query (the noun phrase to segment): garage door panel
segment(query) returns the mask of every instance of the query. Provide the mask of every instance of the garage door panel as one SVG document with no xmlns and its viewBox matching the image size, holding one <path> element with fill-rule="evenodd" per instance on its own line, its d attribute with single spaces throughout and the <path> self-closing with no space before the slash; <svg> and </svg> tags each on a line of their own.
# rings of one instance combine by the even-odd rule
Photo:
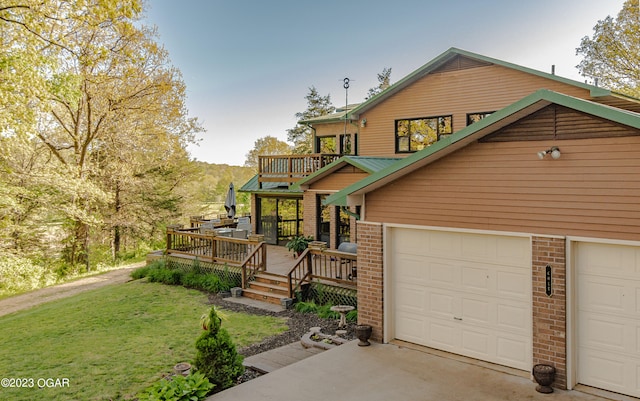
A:
<svg viewBox="0 0 640 401">
<path fill-rule="evenodd" d="M 444 261 L 436 260 L 425 263 L 424 258 L 422 261 L 424 267 L 426 264 L 426 269 L 429 282 L 428 286 L 455 286 L 459 280 L 458 267 L 451 263 L 445 263 Z"/>
<path fill-rule="evenodd" d="M 429 299 L 429 311 L 434 317 L 438 317 L 445 318 L 451 318 L 455 312 L 454 310 L 455 308 L 454 304 L 455 300 L 453 296 L 449 294 L 434 291 L 430 292 Z"/>
<path fill-rule="evenodd" d="M 433 346 L 442 350 L 453 352 L 460 346 L 460 334 L 453 322 L 431 319 L 428 328 L 428 337 L 429 343 L 433 345 Z M 424 341 L 424 337 L 423 339 L 420 341 Z"/>
<path fill-rule="evenodd" d="M 388 243 L 394 246 L 388 251 L 392 258 L 391 265 L 395 338 L 529 371 L 531 363 L 531 292 L 530 239 L 521 237 L 509 238 L 491 235 L 407 229 L 392 229 Z M 415 289 L 414 285 L 423 288 L 426 294 L 425 310 L 409 309 L 401 305 L 404 298 L 397 293 L 405 289 Z M 412 249 L 399 241 L 406 237 L 421 238 L 423 249 Z M 418 321 L 423 322 L 425 326 L 419 330 Z M 509 250 L 500 249 L 501 246 L 510 246 Z M 425 335 L 417 339 L 421 330 Z M 414 293 L 410 298 L 417 298 Z"/>
<path fill-rule="evenodd" d="M 471 291 L 477 291 L 486 292 L 490 291 L 490 281 L 489 272 L 487 268 L 470 267 L 462 267 L 461 271 L 462 275 L 462 288 Z"/>
<path fill-rule="evenodd" d="M 427 335 L 425 321 L 414 314 L 399 313 L 396 320 L 396 332 L 398 336 L 401 336 L 408 341 L 419 341 Z"/>
<path fill-rule="evenodd" d="M 586 246 L 581 246 L 578 256 L 578 261 L 581 271 L 588 274 L 602 274 L 611 277 L 621 276 L 622 277 L 627 277 L 631 275 L 640 275 L 640 251 L 638 247 L 617 245 L 613 244 L 604 244 L 590 243 Z"/>
<path fill-rule="evenodd" d="M 529 356 L 532 345 L 530 341 L 524 341 L 521 336 L 509 336 L 503 333 L 496 338 L 496 362 L 502 364 L 528 370 L 530 368 L 528 355 Z"/>
<path fill-rule="evenodd" d="M 606 349 L 610 351 L 615 351 L 624 352 L 627 341 L 625 339 L 625 324 L 618 321 L 608 316 L 602 316 L 600 317 L 595 316 L 582 319 L 580 323 L 581 338 L 580 345 L 584 347 L 588 347 L 596 349 Z"/>
<path fill-rule="evenodd" d="M 506 271 L 498 271 L 496 279 L 496 291 L 499 296 L 526 301 L 531 298 L 530 289 L 530 273 L 527 269 L 526 271 L 518 271 L 514 272 Z"/>
<path fill-rule="evenodd" d="M 529 330 L 531 317 L 528 310 L 528 305 L 524 304 L 520 305 L 506 305 L 502 304 L 497 306 L 497 315 L 496 322 L 498 329 L 502 331 L 506 330 L 517 333 L 524 336 L 527 332 Z"/>
<path fill-rule="evenodd" d="M 397 275 L 399 282 L 404 282 L 420 284 L 425 282 L 427 278 L 427 273 L 424 268 L 424 263 L 418 258 L 412 255 L 397 254 L 399 262 L 396 267 L 398 270 Z"/>
<path fill-rule="evenodd" d="M 472 323 L 482 325 L 490 325 L 495 319 L 495 315 L 491 317 L 492 305 L 490 303 L 484 300 L 463 297 L 461 307 L 461 316 L 464 321 L 468 323 Z"/>
<path fill-rule="evenodd" d="M 491 335 L 487 332 L 467 329 L 462 331 L 462 342 L 461 347 L 464 351 L 465 355 L 485 360 L 490 359 L 492 353 L 490 349 Z"/>
<path fill-rule="evenodd" d="M 421 314 L 425 312 L 425 298 L 426 296 L 424 288 L 413 286 L 406 285 L 401 287 L 402 290 L 398 292 L 397 297 L 398 301 L 398 309 L 402 311 L 416 313 L 421 313 Z"/>
</svg>

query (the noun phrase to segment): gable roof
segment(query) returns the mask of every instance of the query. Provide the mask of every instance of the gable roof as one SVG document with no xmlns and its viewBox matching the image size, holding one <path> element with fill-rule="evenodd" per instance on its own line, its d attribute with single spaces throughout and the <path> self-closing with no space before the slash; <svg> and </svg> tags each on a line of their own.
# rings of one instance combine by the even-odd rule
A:
<svg viewBox="0 0 640 401">
<path fill-rule="evenodd" d="M 346 205 L 346 196 L 362 194 L 374 190 L 435 161 L 487 135 L 543 108 L 551 104 L 557 104 L 563 106 L 633 128 L 640 129 L 640 114 L 547 90 L 541 89 L 532 94 L 445 138 L 369 176 L 326 198 L 324 203 L 331 204 Z"/>
<path fill-rule="evenodd" d="M 592 98 L 610 96 L 638 103 L 640 99 L 635 98 L 600 87 L 522 66 L 460 49 L 452 47 L 446 51 L 392 85 L 380 93 L 370 98 L 364 102 L 352 108 L 333 114 L 305 120 L 299 123 L 322 123 L 344 121 L 344 119 L 359 120 L 359 115 L 375 106 L 404 89 L 425 76 L 446 68 L 457 59 L 463 64 L 461 68 L 482 65 L 497 65 L 581 88 L 589 90 Z"/>
<path fill-rule="evenodd" d="M 384 169 L 401 160 L 401 158 L 381 157 L 351 156 L 343 156 L 315 172 L 293 184 L 291 188 L 296 189 L 306 188 L 309 185 L 329 175 L 347 165 L 351 165 L 370 174 Z"/>
</svg>

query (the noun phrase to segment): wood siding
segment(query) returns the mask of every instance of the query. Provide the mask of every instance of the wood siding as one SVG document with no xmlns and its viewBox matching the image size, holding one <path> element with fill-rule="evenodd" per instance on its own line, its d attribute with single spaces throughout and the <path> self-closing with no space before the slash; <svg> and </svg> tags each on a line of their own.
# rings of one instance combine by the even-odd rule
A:
<svg viewBox="0 0 640 401">
<path fill-rule="evenodd" d="M 336 171 L 331 173 L 331 175 L 322 178 L 310 185 L 310 190 L 335 191 L 339 191 L 352 184 L 367 177 L 370 174 L 362 170 L 351 165 L 347 165 Z"/>
<path fill-rule="evenodd" d="M 369 111 L 360 115 L 361 119 L 366 118 L 367 122 L 365 127 L 360 128 L 359 139 L 359 154 L 365 156 L 399 156 L 407 154 L 395 154 L 395 119 L 452 115 L 454 132 L 466 127 L 466 114 L 499 110 L 543 88 L 560 92 L 572 96 L 589 99 L 590 95 L 588 90 L 496 65 L 492 65 L 430 74 L 418 80 L 413 84 Z"/>
<path fill-rule="evenodd" d="M 541 141 L 475 143 L 366 195 L 365 215 L 366 221 L 532 233 L 550 235 L 568 235 L 629 240 L 640 240 L 640 136 L 627 137 Z M 538 159 L 536 152 L 558 145 L 563 153 L 560 159 Z"/>
<path fill-rule="evenodd" d="M 627 127 L 590 115 L 557 105 L 551 105 L 506 127 L 495 133 L 482 138 L 481 142 L 498 141 L 542 140 L 554 140 L 596 138 L 620 136 L 628 136 L 632 134 Z"/>
</svg>

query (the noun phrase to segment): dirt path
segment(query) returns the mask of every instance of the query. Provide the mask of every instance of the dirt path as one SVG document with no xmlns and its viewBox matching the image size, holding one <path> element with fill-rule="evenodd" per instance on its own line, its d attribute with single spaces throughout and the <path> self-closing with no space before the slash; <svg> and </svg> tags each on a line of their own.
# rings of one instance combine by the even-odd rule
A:
<svg viewBox="0 0 640 401">
<path fill-rule="evenodd" d="M 124 283 L 130 280 L 130 275 L 131 271 L 138 267 L 143 266 L 146 262 L 134 263 L 115 270 L 105 273 L 80 279 L 70 282 L 41 289 L 0 300 L 0 316 L 27 309 L 31 307 L 55 300 L 72 296 L 79 293 L 99 288 L 107 285 L 114 284 Z"/>
</svg>

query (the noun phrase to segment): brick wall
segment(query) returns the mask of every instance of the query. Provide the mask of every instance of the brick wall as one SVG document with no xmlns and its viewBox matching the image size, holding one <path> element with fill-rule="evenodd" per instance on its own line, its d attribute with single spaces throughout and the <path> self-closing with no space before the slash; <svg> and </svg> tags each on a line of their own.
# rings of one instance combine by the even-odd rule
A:
<svg viewBox="0 0 640 401">
<path fill-rule="evenodd" d="M 382 225 L 378 223 L 373 223 L 357 221 L 357 239 L 358 247 L 357 251 L 358 261 L 358 271 L 357 281 L 358 323 L 371 325 L 373 329 L 372 336 L 372 340 L 377 341 L 382 341 L 383 337 L 383 246 Z"/>
<path fill-rule="evenodd" d="M 557 237 L 547 237 L 533 236 L 532 241 L 532 283 L 533 291 L 532 298 L 533 320 L 533 364 L 545 363 L 556 367 L 556 376 L 555 387 L 566 389 L 567 382 L 566 359 L 566 278 L 565 239 Z M 552 276 L 552 294 L 549 298 L 546 294 L 546 265 L 551 266 Z"/>
<path fill-rule="evenodd" d="M 316 193 L 307 191 L 305 191 L 303 195 L 303 207 L 304 213 L 303 232 L 305 236 L 313 236 L 316 240 L 317 232 L 317 198 Z"/>
</svg>

